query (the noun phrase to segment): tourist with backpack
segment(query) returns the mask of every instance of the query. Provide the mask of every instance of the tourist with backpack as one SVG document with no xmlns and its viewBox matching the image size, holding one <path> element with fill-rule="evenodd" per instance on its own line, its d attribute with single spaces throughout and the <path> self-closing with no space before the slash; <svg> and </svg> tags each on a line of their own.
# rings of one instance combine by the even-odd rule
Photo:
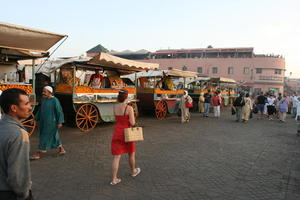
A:
<svg viewBox="0 0 300 200">
<path fill-rule="evenodd" d="M 235 108 L 236 116 L 236 122 L 238 122 L 242 120 L 242 107 L 245 105 L 244 94 L 242 91 L 237 98 L 235 100 L 233 104 L 234 108 Z"/>
</svg>

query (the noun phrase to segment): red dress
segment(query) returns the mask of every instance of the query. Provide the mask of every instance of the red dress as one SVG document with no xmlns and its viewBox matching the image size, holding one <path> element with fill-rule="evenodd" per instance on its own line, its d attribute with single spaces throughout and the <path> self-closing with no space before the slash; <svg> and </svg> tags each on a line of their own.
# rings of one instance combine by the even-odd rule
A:
<svg viewBox="0 0 300 200">
<path fill-rule="evenodd" d="M 111 146 L 112 155 L 120 155 L 125 153 L 129 153 L 130 154 L 135 152 L 135 143 L 133 142 L 125 142 L 124 132 L 124 128 L 128 128 L 130 127 L 129 116 L 127 115 L 116 115 L 116 121 L 113 135 L 112 139 Z"/>
</svg>

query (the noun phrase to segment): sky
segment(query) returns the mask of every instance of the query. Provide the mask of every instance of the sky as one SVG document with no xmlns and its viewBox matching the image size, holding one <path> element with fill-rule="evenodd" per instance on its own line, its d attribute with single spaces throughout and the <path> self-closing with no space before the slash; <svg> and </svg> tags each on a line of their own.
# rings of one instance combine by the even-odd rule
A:
<svg viewBox="0 0 300 200">
<path fill-rule="evenodd" d="M 68 35 L 68 39 L 54 52 L 53 57 L 78 56 L 83 54 L 88 50 L 99 44 L 110 50 L 124 51 L 128 49 L 134 51 L 144 49 L 151 51 L 170 48 L 206 48 L 209 44 L 216 48 L 239 47 L 253 47 L 256 54 L 267 54 L 284 55 L 286 63 L 286 76 L 293 78 L 300 78 L 300 33 L 300 0 L 217 0 L 213 1 L 191 0 L 113 0 L 109 1 L 95 0 L 56 0 L 46 1 L 28 0 L 24 1 L 18 0 L 11 0 L 3 2 L 0 14 L 0 21 L 53 32 Z"/>
</svg>

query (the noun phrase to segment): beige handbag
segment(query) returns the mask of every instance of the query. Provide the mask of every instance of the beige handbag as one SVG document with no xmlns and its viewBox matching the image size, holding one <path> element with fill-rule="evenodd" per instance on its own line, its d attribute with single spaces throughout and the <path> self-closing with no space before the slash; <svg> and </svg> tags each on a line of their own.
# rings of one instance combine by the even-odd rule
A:
<svg viewBox="0 0 300 200">
<path fill-rule="evenodd" d="M 125 142 L 131 142 L 142 141 L 144 140 L 143 135 L 143 131 L 142 127 L 132 127 L 130 128 L 125 128 L 124 131 L 125 138 Z"/>
</svg>

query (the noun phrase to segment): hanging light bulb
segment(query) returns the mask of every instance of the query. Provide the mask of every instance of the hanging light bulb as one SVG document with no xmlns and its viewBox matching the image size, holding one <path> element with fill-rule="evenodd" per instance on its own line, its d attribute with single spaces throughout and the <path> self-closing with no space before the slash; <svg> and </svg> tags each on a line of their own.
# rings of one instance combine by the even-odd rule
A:
<svg viewBox="0 0 300 200">
<path fill-rule="evenodd" d="M 6 54 L 5 61 L 8 62 L 8 56 Z"/>
</svg>

